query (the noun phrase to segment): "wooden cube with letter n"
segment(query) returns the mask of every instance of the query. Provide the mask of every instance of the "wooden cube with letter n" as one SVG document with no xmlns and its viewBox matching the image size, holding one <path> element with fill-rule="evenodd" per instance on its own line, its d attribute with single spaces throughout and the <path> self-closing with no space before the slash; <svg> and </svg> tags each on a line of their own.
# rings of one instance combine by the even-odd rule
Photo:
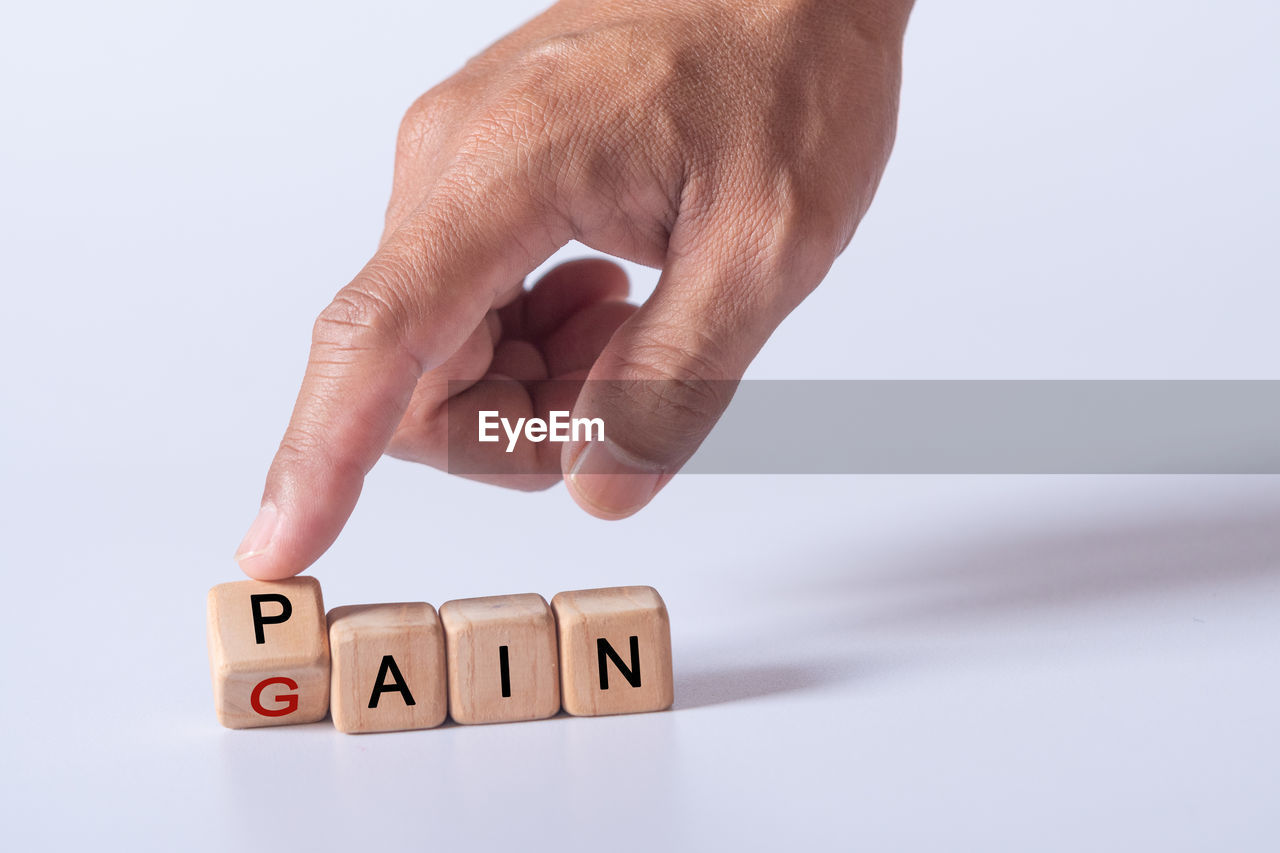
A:
<svg viewBox="0 0 1280 853">
<path fill-rule="evenodd" d="M 207 629 L 216 710 L 220 723 L 231 728 L 298 724 L 320 721 L 328 711 L 330 666 L 328 636 L 320 586 L 314 577 L 301 577 L 272 582 L 246 581 L 221 584 L 209 590 Z"/>
<path fill-rule="evenodd" d="M 669 620 L 665 605 L 656 590 L 645 585 L 602 589 L 561 592 L 552 599 L 552 608 L 556 619 L 561 660 L 562 702 L 565 711 L 573 715 L 586 716 L 659 711 L 670 707 L 673 701 L 673 679 Z"/>
<path fill-rule="evenodd" d="M 332 659 L 331 704 L 333 722 L 339 730 L 350 733 L 432 728 L 445 720 L 447 705 L 444 641 L 437 613 L 430 604 L 419 602 L 336 607 L 329 614 L 329 639 Z"/>
</svg>

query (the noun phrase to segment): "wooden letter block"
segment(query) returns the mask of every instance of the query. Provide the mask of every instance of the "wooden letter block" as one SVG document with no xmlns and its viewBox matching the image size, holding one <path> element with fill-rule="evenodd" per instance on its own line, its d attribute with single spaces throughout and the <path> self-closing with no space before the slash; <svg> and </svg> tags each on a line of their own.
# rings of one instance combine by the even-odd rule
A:
<svg viewBox="0 0 1280 853">
<path fill-rule="evenodd" d="M 633 586 L 602 589 L 561 592 L 551 600 L 557 624 L 561 659 L 563 709 L 572 715 L 589 716 L 657 711 L 669 708 L 673 702 L 673 679 L 669 619 L 663 600 L 652 587 Z"/>
<path fill-rule="evenodd" d="M 276 582 L 242 581 L 213 586 L 208 595 L 208 641 L 216 709 L 219 721 L 230 729 L 316 722 L 327 714 L 329 695 L 329 649 L 320 584 L 313 577 L 300 577 Z"/>
<path fill-rule="evenodd" d="M 336 607 L 328 614 L 329 642 L 332 657 L 331 706 L 333 722 L 340 731 L 352 733 L 430 728 L 440 725 L 446 717 L 447 705 L 444 640 L 436 610 L 429 604 L 419 602 Z"/>
<path fill-rule="evenodd" d="M 444 603 L 439 610 L 446 640 L 450 714 L 457 723 L 470 724 L 542 719 L 555 715 L 561 706 L 555 622 L 544 598 L 534 593 L 455 600 Z"/>
</svg>

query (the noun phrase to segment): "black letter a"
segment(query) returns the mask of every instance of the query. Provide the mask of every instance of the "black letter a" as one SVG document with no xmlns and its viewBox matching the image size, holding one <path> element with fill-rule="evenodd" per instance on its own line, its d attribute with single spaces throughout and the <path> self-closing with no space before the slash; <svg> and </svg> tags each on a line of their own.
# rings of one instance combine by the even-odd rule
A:
<svg viewBox="0 0 1280 853">
<path fill-rule="evenodd" d="M 385 692 L 397 692 L 402 694 L 406 705 L 411 706 L 416 704 L 392 655 L 385 655 L 382 659 L 368 707 L 372 709 L 377 708 L 381 694 Z M 395 680 L 389 685 L 385 683 L 388 673 Z"/>
<path fill-rule="evenodd" d="M 605 690 L 609 689 L 606 660 L 612 660 L 623 676 L 632 687 L 641 687 L 641 680 L 638 637 L 634 635 L 629 638 L 631 664 L 628 668 L 622 661 L 619 655 L 605 638 L 597 638 L 598 662 L 600 681 L 600 689 Z"/>
</svg>

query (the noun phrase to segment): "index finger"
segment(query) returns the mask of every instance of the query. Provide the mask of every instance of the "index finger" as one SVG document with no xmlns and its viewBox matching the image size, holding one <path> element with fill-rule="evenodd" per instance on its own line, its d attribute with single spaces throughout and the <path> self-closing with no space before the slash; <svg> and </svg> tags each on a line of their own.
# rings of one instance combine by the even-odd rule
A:
<svg viewBox="0 0 1280 853">
<path fill-rule="evenodd" d="M 288 427 L 268 472 L 260 510 L 235 555 L 246 575 L 265 580 L 291 576 L 305 569 L 333 543 L 352 512 L 366 476 L 388 444 L 422 372 L 440 364 L 467 339 L 504 286 L 523 277 L 557 249 L 557 229 L 548 227 L 533 194 L 505 184 L 503 203 L 494 207 L 476 185 L 466 193 L 439 194 L 413 215 L 386 241 L 357 277 L 341 290 L 316 321 L 308 364 Z"/>
</svg>

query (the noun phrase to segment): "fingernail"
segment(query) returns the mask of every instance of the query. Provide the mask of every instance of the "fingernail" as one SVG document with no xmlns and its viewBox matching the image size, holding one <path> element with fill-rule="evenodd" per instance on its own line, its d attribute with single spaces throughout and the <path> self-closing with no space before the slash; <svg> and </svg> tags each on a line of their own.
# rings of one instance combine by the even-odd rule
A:
<svg viewBox="0 0 1280 853">
<path fill-rule="evenodd" d="M 240 562 L 262 555 L 269 547 L 278 523 L 278 513 L 274 505 L 268 502 L 263 504 L 236 552 L 235 559 Z"/>
<path fill-rule="evenodd" d="M 588 442 L 570 468 L 569 483 L 577 497 L 604 515 L 623 516 L 628 515 L 646 504 L 656 492 L 663 470 L 631 457 L 606 438 L 602 441 Z"/>
</svg>

